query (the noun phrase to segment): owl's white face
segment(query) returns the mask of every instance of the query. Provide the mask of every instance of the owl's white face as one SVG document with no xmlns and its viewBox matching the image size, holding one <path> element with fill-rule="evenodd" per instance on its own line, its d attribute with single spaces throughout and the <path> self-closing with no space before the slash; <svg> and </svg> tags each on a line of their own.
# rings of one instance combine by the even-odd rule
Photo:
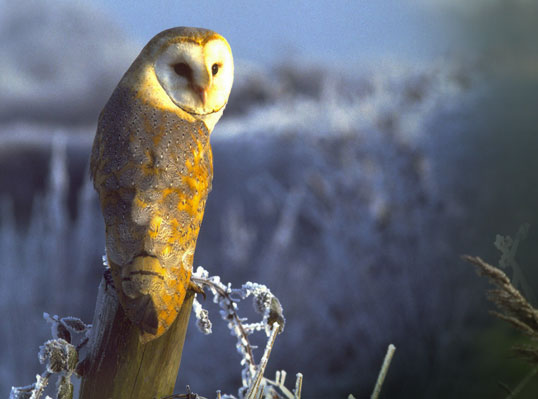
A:
<svg viewBox="0 0 538 399">
<path fill-rule="evenodd" d="M 176 105 L 196 118 L 211 122 L 216 117 L 217 121 L 228 100 L 232 85 L 234 68 L 232 55 L 228 45 L 221 37 L 208 41 L 202 45 L 193 41 L 186 40 L 169 44 L 158 56 L 154 65 L 155 72 L 159 82 L 168 95 Z"/>
</svg>

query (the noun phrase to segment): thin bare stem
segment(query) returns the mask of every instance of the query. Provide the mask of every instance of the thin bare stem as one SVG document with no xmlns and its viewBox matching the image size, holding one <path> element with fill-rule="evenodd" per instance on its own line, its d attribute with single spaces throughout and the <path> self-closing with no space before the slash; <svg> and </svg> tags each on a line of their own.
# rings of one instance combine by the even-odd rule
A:
<svg viewBox="0 0 538 399">
<path fill-rule="evenodd" d="M 388 347 L 378 378 L 372 394 L 370 399 L 377 399 L 380 393 L 382 385 L 386 376 L 396 348 L 392 343 Z"/>
<path fill-rule="evenodd" d="M 276 335 L 278 334 L 279 330 L 279 325 L 276 321 L 273 325 L 272 333 L 269 340 L 267 344 L 259 366 L 253 381 L 246 397 L 247 399 L 251 399 L 255 398 L 259 388 L 265 369 L 267 365 L 272 348 L 276 339 Z"/>
<path fill-rule="evenodd" d="M 535 366 L 523 379 L 516 387 L 505 399 L 512 399 L 516 398 L 526 385 L 538 372 L 538 366 Z"/>
<path fill-rule="evenodd" d="M 297 373 L 296 378 L 296 383 L 294 395 L 294 399 L 299 399 L 301 398 L 302 388 L 303 377 L 302 373 Z"/>
</svg>

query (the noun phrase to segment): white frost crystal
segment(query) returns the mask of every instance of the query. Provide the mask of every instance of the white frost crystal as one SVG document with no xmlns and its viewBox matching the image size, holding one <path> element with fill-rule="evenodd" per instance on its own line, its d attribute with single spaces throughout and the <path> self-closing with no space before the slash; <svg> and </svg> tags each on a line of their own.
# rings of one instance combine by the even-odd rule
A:
<svg viewBox="0 0 538 399">
<path fill-rule="evenodd" d="M 236 348 L 241 357 L 240 363 L 243 367 L 242 372 L 242 386 L 239 390 L 239 398 L 244 398 L 249 392 L 249 397 L 265 390 L 266 385 L 271 382 L 263 377 L 263 372 L 268 361 L 269 354 L 274 342 L 276 335 L 282 331 L 285 321 L 280 303 L 277 299 L 265 285 L 251 282 L 247 282 L 239 289 L 233 289 L 230 284 L 222 284 L 220 276 L 212 276 L 200 265 L 192 276 L 193 282 L 210 290 L 213 295 L 213 302 L 219 305 L 221 317 L 226 322 L 231 334 L 236 337 Z M 254 360 L 253 351 L 256 347 L 250 344 L 248 336 L 255 332 L 264 330 L 269 338 L 264 354 L 258 365 Z M 237 311 L 239 302 L 252 295 L 254 308 L 263 317 L 261 321 L 253 323 L 247 323 L 247 318 L 239 317 Z M 208 317 L 208 313 L 195 298 L 193 305 L 199 329 L 205 334 L 211 333 L 211 322 Z M 274 389 L 270 396 L 264 395 L 264 397 L 278 398 L 283 396 L 274 396 Z M 236 398 L 232 395 L 222 395 L 221 398 Z M 276 325 L 276 331 L 272 330 Z"/>
</svg>

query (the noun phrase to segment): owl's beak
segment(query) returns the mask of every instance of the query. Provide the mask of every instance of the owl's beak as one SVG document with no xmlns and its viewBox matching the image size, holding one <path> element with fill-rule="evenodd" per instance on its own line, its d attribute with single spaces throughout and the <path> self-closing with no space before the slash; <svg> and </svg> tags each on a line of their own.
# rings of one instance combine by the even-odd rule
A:
<svg viewBox="0 0 538 399">
<path fill-rule="evenodd" d="M 194 91 L 198 94 L 203 105 L 205 106 L 207 99 L 207 94 L 208 88 L 195 85 L 196 86 L 193 86 Z"/>
</svg>

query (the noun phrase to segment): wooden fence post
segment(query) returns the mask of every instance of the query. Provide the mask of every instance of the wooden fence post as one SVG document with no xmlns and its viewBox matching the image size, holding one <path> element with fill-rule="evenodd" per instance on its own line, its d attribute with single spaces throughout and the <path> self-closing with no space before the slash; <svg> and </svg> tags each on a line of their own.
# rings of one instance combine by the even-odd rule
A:
<svg viewBox="0 0 538 399">
<path fill-rule="evenodd" d="M 100 284 L 89 344 L 89 352 L 82 368 L 83 375 L 79 399 L 158 399 L 172 394 L 178 372 L 194 294 L 188 291 L 184 302 L 176 320 L 164 335 L 143 345 L 139 340 L 139 328 L 128 320 L 119 303 L 114 288 L 106 284 L 103 278 Z"/>
</svg>

